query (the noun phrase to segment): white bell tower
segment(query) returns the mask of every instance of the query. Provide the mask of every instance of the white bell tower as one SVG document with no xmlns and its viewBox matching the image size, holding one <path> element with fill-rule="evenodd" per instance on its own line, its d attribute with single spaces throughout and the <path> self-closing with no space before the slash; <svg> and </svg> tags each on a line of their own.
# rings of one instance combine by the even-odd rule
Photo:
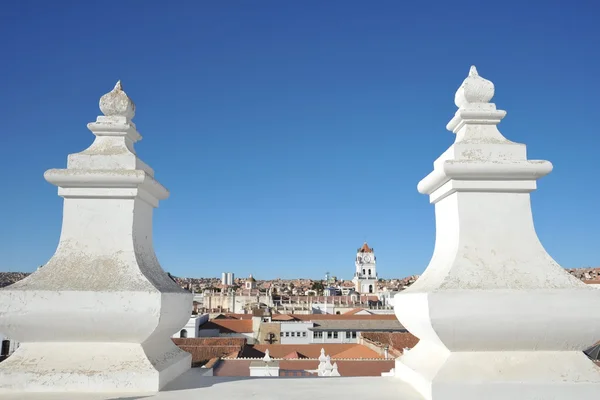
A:
<svg viewBox="0 0 600 400">
<path fill-rule="evenodd" d="M 357 254 L 355 264 L 356 269 L 353 280 L 356 291 L 362 294 L 375 293 L 377 281 L 378 280 L 376 268 L 376 258 L 374 253 L 374 249 L 369 247 L 367 243 L 365 242 L 362 247 L 357 250 Z"/>
</svg>

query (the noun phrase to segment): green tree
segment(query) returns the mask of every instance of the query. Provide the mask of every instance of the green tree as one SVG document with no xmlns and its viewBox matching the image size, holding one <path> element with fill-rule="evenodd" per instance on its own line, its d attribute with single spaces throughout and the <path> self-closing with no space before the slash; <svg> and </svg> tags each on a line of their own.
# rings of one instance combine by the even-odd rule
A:
<svg viewBox="0 0 600 400">
<path fill-rule="evenodd" d="M 322 293 L 324 289 L 324 285 L 322 281 L 316 281 L 312 283 L 311 289 L 316 291 L 318 295 Z"/>
</svg>

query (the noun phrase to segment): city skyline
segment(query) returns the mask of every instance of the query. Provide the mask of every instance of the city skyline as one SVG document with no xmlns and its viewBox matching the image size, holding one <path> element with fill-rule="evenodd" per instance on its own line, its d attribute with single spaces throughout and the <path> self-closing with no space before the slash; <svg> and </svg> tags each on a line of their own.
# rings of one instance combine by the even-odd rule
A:
<svg viewBox="0 0 600 400">
<path fill-rule="evenodd" d="M 529 158 L 552 161 L 555 171 L 539 181 L 539 188 L 531 197 L 536 230 L 547 251 L 564 268 L 599 266 L 596 248 L 600 235 L 593 217 L 600 189 L 595 183 L 600 137 L 594 133 L 600 63 L 596 50 L 599 31 L 594 4 L 565 8 L 556 3 L 540 6 L 507 0 L 500 8 L 479 3 L 439 4 L 433 14 L 427 4 L 382 1 L 372 4 L 349 1 L 285 3 L 265 0 L 259 4 L 189 3 L 184 5 L 76 2 L 49 4 L 24 1 L 7 4 L 0 19 L 0 36 L 7 38 L 5 54 L 19 54 L 0 66 L 5 82 L 0 97 L 5 150 L 0 162 L 7 194 L 0 209 L 0 271 L 33 271 L 53 256 L 60 233 L 62 200 L 42 176 L 46 169 L 65 167 L 67 155 L 87 148 L 94 138 L 85 126 L 100 114 L 96 101 L 119 80 L 140 110 L 134 120 L 144 139 L 135 146 L 140 157 L 156 170 L 156 178 L 172 192 L 154 213 L 154 246 L 163 269 L 177 276 L 218 276 L 225 270 L 243 276 L 292 278 L 297 275 L 320 277 L 327 271 L 348 280 L 354 270 L 354 250 L 366 240 L 376 249 L 380 277 L 404 277 L 424 272 L 435 243 L 434 210 L 427 197 L 418 193 L 415 185 L 431 171 L 433 161 L 451 144 L 455 136 L 444 128 L 456 110 L 453 94 L 472 64 L 499 87 L 493 102 L 508 113 L 499 128 L 508 139 L 528 145 Z M 107 29 L 107 21 L 114 21 L 115 9 L 123 23 Z"/>
</svg>

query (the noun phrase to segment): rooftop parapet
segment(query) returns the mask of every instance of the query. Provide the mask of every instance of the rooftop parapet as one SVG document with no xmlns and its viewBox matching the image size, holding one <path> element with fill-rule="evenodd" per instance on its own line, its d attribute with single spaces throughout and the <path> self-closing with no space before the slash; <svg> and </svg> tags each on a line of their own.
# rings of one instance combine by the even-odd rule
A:
<svg viewBox="0 0 600 400">
<path fill-rule="evenodd" d="M 141 138 L 132 119 L 135 113 L 135 106 L 118 81 L 114 89 L 100 98 L 100 108 L 103 114 L 87 127 L 97 136 L 91 146 L 82 152 L 69 155 L 66 169 L 50 169 L 44 175 L 47 181 L 57 186 L 59 195 L 64 198 L 62 230 L 57 250 L 47 264 L 25 279 L 0 290 L 0 330 L 21 343 L 20 348 L 8 359 L 0 364 L 0 393 L 47 392 L 154 392 L 191 367 L 191 356 L 174 345 L 170 337 L 187 323 L 192 309 L 192 294 L 181 289 L 161 268 L 154 252 L 152 240 L 152 214 L 159 201 L 167 198 L 169 193 L 154 177 L 154 171 L 136 156 L 134 145 Z"/>
<path fill-rule="evenodd" d="M 436 236 L 434 253 L 426 270 L 414 284 L 395 296 L 395 313 L 402 324 L 421 341 L 411 350 L 406 352 L 396 361 L 395 375 L 410 384 L 428 400 L 513 399 L 595 399 L 600 389 L 600 370 L 581 352 L 599 338 L 600 316 L 596 311 L 600 298 L 600 291 L 585 285 L 561 268 L 544 249 L 535 231 L 529 193 L 536 189 L 536 181 L 551 172 L 552 166 L 549 161 L 527 160 L 526 145 L 507 140 L 496 127 L 506 114 L 491 102 L 495 89 L 493 83 L 479 76 L 475 67 L 471 67 L 469 74 L 455 94 L 455 102 L 458 110 L 446 128 L 456 135 L 455 142 L 434 163 L 434 170 L 418 184 L 419 192 L 429 195 L 431 203 L 435 204 Z"/>
</svg>

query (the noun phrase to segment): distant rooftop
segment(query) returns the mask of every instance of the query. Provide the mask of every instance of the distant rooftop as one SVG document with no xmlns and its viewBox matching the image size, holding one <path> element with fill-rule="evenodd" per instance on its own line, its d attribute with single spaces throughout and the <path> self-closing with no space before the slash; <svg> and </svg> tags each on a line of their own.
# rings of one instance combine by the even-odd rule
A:
<svg viewBox="0 0 600 400">
<path fill-rule="evenodd" d="M 406 330 L 398 320 L 374 319 L 350 319 L 346 320 L 319 320 L 314 327 L 308 329 L 312 331 L 343 331 L 380 332 L 393 332 L 404 331 Z"/>
</svg>

